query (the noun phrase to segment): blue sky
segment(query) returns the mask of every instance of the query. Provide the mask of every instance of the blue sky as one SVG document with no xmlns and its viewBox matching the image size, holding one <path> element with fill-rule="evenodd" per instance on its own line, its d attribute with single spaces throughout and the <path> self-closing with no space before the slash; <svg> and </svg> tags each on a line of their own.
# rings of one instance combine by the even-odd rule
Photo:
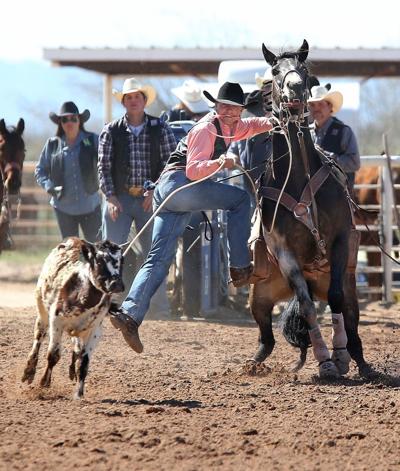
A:
<svg viewBox="0 0 400 471">
<path fill-rule="evenodd" d="M 101 125 L 102 78 L 97 74 L 73 68 L 54 68 L 42 59 L 43 48 L 113 47 L 117 48 L 161 46 L 202 47 L 259 47 L 263 41 L 271 48 L 298 47 L 306 37 L 311 47 L 373 48 L 388 47 L 400 48 L 400 29 L 398 0 L 383 0 L 374 4 L 337 0 L 333 2 L 302 2 L 291 0 L 280 2 L 261 0 L 242 2 L 240 9 L 238 2 L 229 3 L 207 0 L 196 2 L 169 0 L 146 2 L 121 0 L 106 3 L 90 0 L 67 0 L 60 2 L 45 0 L 29 1 L 23 0 L 18 2 L 3 2 L 1 16 L 6 19 L 0 28 L 0 93 L 1 115 L 10 123 L 15 122 L 21 114 L 28 120 L 27 131 L 41 127 L 52 130 L 48 117 L 49 110 L 57 110 L 64 100 L 75 99 L 80 108 L 90 108 L 96 124 Z"/>
</svg>

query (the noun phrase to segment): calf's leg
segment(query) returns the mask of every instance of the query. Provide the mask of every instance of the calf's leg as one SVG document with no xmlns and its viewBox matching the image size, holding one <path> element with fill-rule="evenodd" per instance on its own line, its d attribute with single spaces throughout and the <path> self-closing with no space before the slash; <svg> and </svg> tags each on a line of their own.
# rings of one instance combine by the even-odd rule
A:
<svg viewBox="0 0 400 471">
<path fill-rule="evenodd" d="M 35 322 L 34 335 L 34 340 L 32 348 L 29 354 L 22 378 L 22 382 L 27 381 L 29 385 L 33 380 L 36 372 L 36 368 L 38 360 L 38 356 L 41 344 L 46 335 L 47 330 L 48 326 L 48 315 L 43 305 L 41 298 L 37 298 L 38 314 Z"/>
<path fill-rule="evenodd" d="M 61 354 L 60 350 L 61 344 L 61 340 L 63 331 L 63 327 L 61 321 L 55 316 L 51 316 L 50 319 L 49 337 L 50 337 L 48 350 L 47 357 L 47 366 L 44 374 L 41 379 L 40 384 L 43 387 L 49 387 L 51 382 L 51 376 L 53 367 L 57 364 L 60 358 Z"/>
<path fill-rule="evenodd" d="M 77 357 L 76 363 L 78 375 L 78 382 L 77 387 L 74 394 L 74 399 L 81 399 L 84 394 L 84 385 L 85 381 L 88 371 L 89 367 L 90 359 L 97 344 L 101 337 L 102 333 L 102 327 L 101 322 L 94 327 L 86 338 L 82 339 L 82 347 Z"/>
</svg>

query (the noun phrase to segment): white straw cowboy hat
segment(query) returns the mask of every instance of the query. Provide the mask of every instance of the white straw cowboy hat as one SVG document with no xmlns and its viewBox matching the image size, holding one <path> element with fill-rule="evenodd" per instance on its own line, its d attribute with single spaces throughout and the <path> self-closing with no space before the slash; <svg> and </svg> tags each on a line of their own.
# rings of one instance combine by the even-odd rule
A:
<svg viewBox="0 0 400 471">
<path fill-rule="evenodd" d="M 134 78 L 127 78 L 123 84 L 122 91 L 120 91 L 113 89 L 112 93 L 118 101 L 122 102 L 123 96 L 126 94 L 134 92 L 142 92 L 146 97 L 146 107 L 153 103 L 156 97 L 156 91 L 152 86 L 143 84 Z"/>
<path fill-rule="evenodd" d="M 258 88 L 261 89 L 263 85 L 264 81 L 269 80 L 267 81 L 272 80 L 272 68 L 270 67 L 268 67 L 264 73 L 264 75 L 262 76 L 258 74 L 258 72 L 255 73 L 255 82 Z"/>
<path fill-rule="evenodd" d="M 318 85 L 311 88 L 311 96 L 308 100 L 308 102 L 326 101 L 332 104 L 332 113 L 338 112 L 341 108 L 343 104 L 343 96 L 341 92 L 328 90 L 325 86 Z"/>
<path fill-rule="evenodd" d="M 207 113 L 210 109 L 207 102 L 204 99 L 202 95 L 202 90 L 197 82 L 193 80 L 185 80 L 182 86 L 171 89 L 171 92 L 193 113 Z"/>
</svg>

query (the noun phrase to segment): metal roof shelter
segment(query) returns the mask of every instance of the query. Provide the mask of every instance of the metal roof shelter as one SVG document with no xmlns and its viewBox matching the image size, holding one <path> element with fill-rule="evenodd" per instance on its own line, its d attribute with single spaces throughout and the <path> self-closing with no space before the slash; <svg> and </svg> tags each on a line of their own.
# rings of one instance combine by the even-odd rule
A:
<svg viewBox="0 0 400 471">
<path fill-rule="evenodd" d="M 86 48 L 74 49 L 59 48 L 55 49 L 44 49 L 44 59 L 51 61 L 52 65 L 65 66 L 74 66 L 104 74 L 104 94 L 105 114 L 108 118 L 111 113 L 111 90 L 112 76 L 119 75 L 190 75 L 194 76 L 209 75 L 217 75 L 220 62 L 226 60 L 263 60 L 261 48 L 160 48 L 132 48 L 122 49 L 105 48 L 93 49 Z M 325 76 L 356 77 L 400 77 L 400 49 L 361 49 L 322 49 L 311 47 L 309 55 L 312 73 L 320 77 Z M 279 53 L 280 49 L 267 46 L 275 53 Z"/>
</svg>

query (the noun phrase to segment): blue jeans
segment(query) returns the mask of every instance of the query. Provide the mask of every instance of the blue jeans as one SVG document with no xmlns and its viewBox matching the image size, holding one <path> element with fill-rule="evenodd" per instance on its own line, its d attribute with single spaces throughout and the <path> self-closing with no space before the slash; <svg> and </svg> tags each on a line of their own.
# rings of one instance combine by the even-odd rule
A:
<svg viewBox="0 0 400 471">
<path fill-rule="evenodd" d="M 207 180 L 179 192 L 171 198 L 155 218 L 151 248 L 146 260 L 135 277 L 129 293 L 122 305 L 137 323 L 141 324 L 149 307 L 151 298 L 168 272 L 176 253 L 177 240 L 183 233 L 190 220 L 192 211 L 224 209 L 228 211 L 227 224 L 228 240 L 231 266 L 241 268 L 248 266 L 250 262 L 250 255 L 247 244 L 250 232 L 250 199 L 247 192 L 236 187 Z M 153 202 L 156 209 L 163 202 L 172 191 L 189 183 L 184 171 L 178 170 L 165 173 L 156 187 Z"/>
<path fill-rule="evenodd" d="M 100 205 L 92 212 L 85 214 L 75 215 L 71 215 L 63 212 L 55 208 L 54 209 L 58 225 L 63 239 L 72 236 L 79 237 L 79 227 L 80 227 L 86 240 L 93 243 L 101 239 L 100 235 L 101 219 L 101 210 Z"/>
<path fill-rule="evenodd" d="M 102 221 L 102 232 L 103 238 L 118 244 L 123 244 L 127 242 L 132 224 L 134 223 L 137 234 L 150 218 L 152 214 L 151 212 L 146 212 L 143 208 L 144 197 L 135 197 L 126 193 L 118 195 L 118 199 L 122 207 L 122 211 L 114 222 L 108 212 L 106 201 L 103 206 Z M 152 236 L 152 225 L 150 225 L 141 235 L 135 243 L 135 248 L 138 248 L 138 254 L 141 265 L 144 261 L 150 249 Z M 169 310 L 169 303 L 166 291 L 166 281 L 162 280 L 162 285 L 158 291 L 151 304 L 152 310 L 156 313 Z"/>
</svg>

